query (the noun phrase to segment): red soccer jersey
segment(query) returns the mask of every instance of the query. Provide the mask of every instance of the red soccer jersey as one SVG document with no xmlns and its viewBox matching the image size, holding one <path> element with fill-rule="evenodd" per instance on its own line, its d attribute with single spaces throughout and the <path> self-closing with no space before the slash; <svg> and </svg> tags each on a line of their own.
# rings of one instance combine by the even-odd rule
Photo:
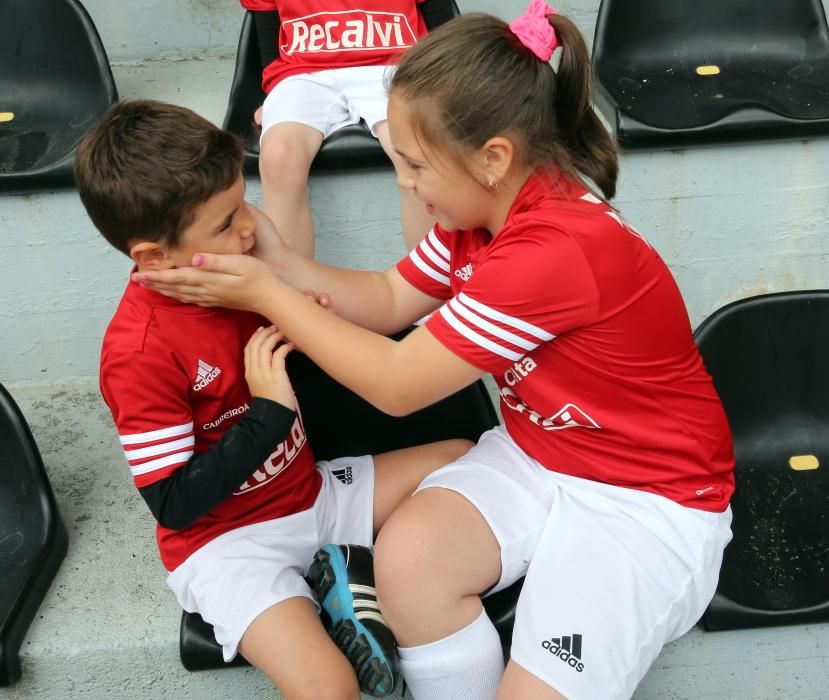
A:
<svg viewBox="0 0 829 700">
<path fill-rule="evenodd" d="M 267 94 L 281 80 L 291 75 L 345 67 L 388 65 L 394 63 L 399 53 L 412 45 L 428 31 L 416 6 L 423 0 L 360 0 L 356 2 L 345 2 L 341 0 L 241 0 L 241 4 L 248 10 L 263 11 L 277 11 L 281 22 L 278 40 L 279 57 L 263 71 L 263 88 Z"/>
<path fill-rule="evenodd" d="M 111 411 L 137 488 L 159 481 L 185 465 L 192 455 L 206 452 L 246 413 L 251 397 L 244 376 L 243 347 L 263 320 L 254 314 L 223 309 L 205 309 L 173 300 L 130 282 L 110 323 L 103 341 L 100 374 L 101 392 Z M 164 566 L 171 571 L 207 542 L 229 530 L 303 511 L 313 504 L 322 484 L 299 416 L 288 438 L 276 445 L 269 459 L 230 497 L 185 529 L 174 531 L 157 524 L 157 540 Z"/>
<path fill-rule="evenodd" d="M 657 493 L 687 506 L 718 513 L 726 508 L 733 490 L 733 448 L 726 416 L 696 347 L 682 297 L 666 265 L 646 240 L 605 203 L 579 185 L 552 182 L 552 177 L 536 172 L 522 188 L 501 231 L 494 237 L 482 230 L 447 232 L 437 226 L 397 268 L 406 280 L 425 293 L 448 301 L 425 325 L 448 348 L 470 363 L 493 374 L 500 390 L 502 413 L 507 431 L 519 446 L 548 469 L 582 478 Z"/>
</svg>

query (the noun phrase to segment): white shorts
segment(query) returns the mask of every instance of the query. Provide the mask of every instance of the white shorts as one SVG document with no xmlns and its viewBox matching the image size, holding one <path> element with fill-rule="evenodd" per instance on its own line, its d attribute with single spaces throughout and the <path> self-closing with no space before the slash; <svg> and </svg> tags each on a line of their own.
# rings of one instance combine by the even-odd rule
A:
<svg viewBox="0 0 829 700">
<path fill-rule="evenodd" d="M 387 96 L 385 82 L 387 74 L 394 68 L 389 66 L 359 66 L 355 67 L 334 69 L 290 76 L 278 83 L 267 96 L 263 106 L 262 135 L 273 125 L 285 122 L 297 122 L 311 127 L 321 132 L 325 138 L 343 127 L 358 123 L 361 118 L 365 121 L 374 137 L 376 124 L 387 119 Z"/>
<path fill-rule="evenodd" d="M 549 471 L 527 455 L 500 426 L 484 434 L 478 445 L 456 462 L 428 476 L 417 490 L 439 486 L 458 492 L 474 504 L 487 521 L 501 546 L 502 576 L 490 593 L 503 589 L 526 574 L 517 607 L 511 659 L 570 700 L 597 700 L 629 698 L 664 645 L 685 633 L 697 622 L 715 592 L 724 548 L 731 538 L 731 511 L 712 513 L 685 507 L 655 494 L 599 483 Z"/>
<path fill-rule="evenodd" d="M 236 654 L 239 642 L 252 621 L 265 610 L 285 599 L 300 596 L 315 600 L 304 578 L 317 550 L 327 543 L 347 543 L 371 545 L 373 541 L 374 464 L 370 456 L 318 462 L 317 467 L 323 478 L 320 492 L 313 506 L 307 510 L 277 519 L 238 528 L 223 534 L 196 551 L 168 576 L 167 581 L 184 610 L 198 613 L 213 626 L 217 642 L 222 646 L 225 661 L 231 661 Z"/>
</svg>

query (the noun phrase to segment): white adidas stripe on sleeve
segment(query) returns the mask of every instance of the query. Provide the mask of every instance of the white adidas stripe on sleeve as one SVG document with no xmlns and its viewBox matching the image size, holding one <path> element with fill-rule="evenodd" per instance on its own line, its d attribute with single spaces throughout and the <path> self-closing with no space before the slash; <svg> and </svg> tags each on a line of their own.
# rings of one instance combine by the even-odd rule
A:
<svg viewBox="0 0 829 700">
<path fill-rule="evenodd" d="M 414 248 L 411 252 L 409 256 L 416 267 L 429 277 L 446 286 L 450 286 L 450 277 L 441 274 L 424 261 L 418 254 L 418 248 Z"/>
<path fill-rule="evenodd" d="M 139 476 L 147 473 L 165 468 L 172 465 L 183 464 L 187 462 L 193 454 L 193 450 L 189 450 L 185 452 L 180 452 L 134 466 L 130 465 L 130 469 L 133 476 Z"/>
<path fill-rule="evenodd" d="M 449 259 L 440 256 L 430 244 L 428 239 L 424 239 L 419 245 L 419 250 L 440 269 L 448 273 L 450 272 L 450 266 Z"/>
<path fill-rule="evenodd" d="M 135 444 L 145 443 L 168 438 L 180 436 L 193 431 L 193 421 L 188 423 L 147 432 L 133 434 L 119 435 L 120 443 L 125 446 Z"/>
<path fill-rule="evenodd" d="M 504 340 L 527 351 L 531 351 L 538 347 L 539 343 L 533 343 L 523 338 L 488 321 L 471 310 L 462 304 L 456 298 L 451 300 L 449 304 L 453 312 L 462 317 L 485 332 Z"/>
<path fill-rule="evenodd" d="M 516 352 L 494 342 L 476 332 L 470 328 L 451 311 L 449 305 L 444 305 L 440 310 L 441 315 L 456 331 L 477 345 L 498 355 L 514 361 L 518 361 L 523 357 L 523 353 Z"/>
<path fill-rule="evenodd" d="M 143 448 L 131 450 L 124 450 L 128 461 L 132 461 L 162 454 L 166 454 L 190 447 L 194 447 L 195 441 L 194 435 L 189 436 L 178 440 L 164 442 Z"/>
<path fill-rule="evenodd" d="M 555 336 L 541 328 L 515 317 L 510 316 L 485 305 L 471 298 L 463 292 L 460 292 L 457 297 L 460 302 L 481 314 L 502 324 L 507 325 L 527 333 L 544 341 L 554 340 Z"/>
</svg>

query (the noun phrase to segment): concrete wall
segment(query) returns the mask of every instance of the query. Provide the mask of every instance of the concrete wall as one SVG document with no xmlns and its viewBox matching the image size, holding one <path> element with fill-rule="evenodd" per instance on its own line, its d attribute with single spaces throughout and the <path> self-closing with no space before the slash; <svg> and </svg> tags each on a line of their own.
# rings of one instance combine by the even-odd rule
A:
<svg viewBox="0 0 829 700">
<path fill-rule="evenodd" d="M 676 275 L 695 325 L 718 307 L 734 299 L 770 291 L 829 287 L 829 137 L 800 141 L 768 142 L 671 151 L 633 152 L 622 156 L 618 205 L 629 221 L 655 245 Z M 95 375 L 103 331 L 123 288 L 130 265 L 128 259 L 109 249 L 85 217 L 75 191 L 0 197 L 0 336 L 0 382 L 52 382 Z M 153 0 L 143 3 L 114 3 L 107 0 L 85 0 L 111 57 L 119 90 L 123 97 L 152 97 L 185 104 L 219 123 L 224 113 L 241 13 L 234 0 Z M 313 176 L 309 187 L 318 231 L 318 256 L 329 263 L 369 268 L 387 267 L 404 253 L 398 218 L 398 200 L 391 169 Z M 590 40 L 599 0 L 572 0 L 558 3 L 558 9 L 574 18 Z M 523 9 L 524 0 L 460 1 L 461 10 L 479 9 L 510 18 Z M 248 182 L 251 202 L 262 202 L 258 179 Z"/>
</svg>

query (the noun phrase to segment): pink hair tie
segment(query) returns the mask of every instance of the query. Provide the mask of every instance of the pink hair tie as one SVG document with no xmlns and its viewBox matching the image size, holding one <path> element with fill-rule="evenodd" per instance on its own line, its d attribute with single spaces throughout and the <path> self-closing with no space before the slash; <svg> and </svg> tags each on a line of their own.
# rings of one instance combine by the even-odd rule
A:
<svg viewBox="0 0 829 700">
<path fill-rule="evenodd" d="M 555 49 L 559 44 L 555 31 L 547 18 L 547 15 L 556 14 L 555 10 L 540 0 L 531 0 L 525 13 L 509 23 L 509 28 L 518 38 L 525 47 L 529 49 L 542 61 L 549 62 Z"/>
</svg>

